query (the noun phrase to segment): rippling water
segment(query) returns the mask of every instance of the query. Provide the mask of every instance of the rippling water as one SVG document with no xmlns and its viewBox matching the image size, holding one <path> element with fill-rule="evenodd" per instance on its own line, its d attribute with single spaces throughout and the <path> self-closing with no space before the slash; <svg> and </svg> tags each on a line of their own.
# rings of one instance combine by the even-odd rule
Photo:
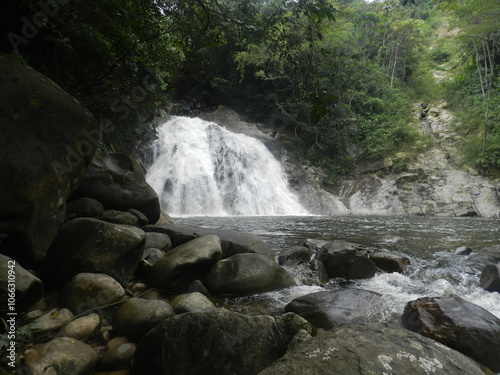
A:
<svg viewBox="0 0 500 375">
<path fill-rule="evenodd" d="M 175 222 L 212 228 L 233 229 L 254 233 L 259 236 L 278 254 L 285 249 L 301 244 L 307 238 L 330 240 L 338 239 L 381 248 L 406 254 L 412 260 L 408 270 L 403 274 L 377 274 L 373 279 L 351 282 L 346 286 L 376 291 L 384 295 L 375 320 L 388 321 L 398 319 L 402 312 L 406 302 L 424 296 L 438 296 L 456 294 L 469 301 L 481 306 L 500 318 L 500 294 L 486 292 L 479 287 L 479 275 L 467 272 L 467 256 L 455 256 L 452 251 L 461 246 L 468 246 L 476 252 L 485 247 L 500 244 L 500 219 L 432 217 L 363 217 L 347 216 L 343 217 L 327 216 L 260 216 L 256 217 L 201 217 L 179 218 Z M 279 309 L 296 297 L 321 290 L 344 287 L 333 281 L 323 286 L 313 285 L 303 285 L 282 291 L 241 298 L 237 301 L 242 306 L 258 302 Z"/>
</svg>

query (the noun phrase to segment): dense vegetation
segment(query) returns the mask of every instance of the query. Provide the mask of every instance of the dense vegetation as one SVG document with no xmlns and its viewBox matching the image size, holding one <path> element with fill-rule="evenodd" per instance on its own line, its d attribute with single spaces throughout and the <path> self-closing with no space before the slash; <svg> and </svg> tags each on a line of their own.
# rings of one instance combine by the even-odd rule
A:
<svg viewBox="0 0 500 375">
<path fill-rule="evenodd" d="M 466 137 L 467 162 L 488 172 L 500 166 L 499 93 L 497 67 L 499 63 L 498 0 L 464 0 L 454 1 L 422 0 L 390 0 L 367 3 L 362 0 L 120 0 L 73 0 L 69 1 L 7 0 L 0 16 L 0 26 L 3 36 L 0 52 L 15 55 L 50 77 L 85 104 L 101 121 L 113 123 L 115 131 L 105 134 L 103 147 L 122 149 L 142 133 L 142 126 L 168 108 L 169 104 L 183 99 L 202 108 L 224 104 L 234 108 L 252 120 L 268 123 L 295 150 L 314 163 L 322 165 L 335 173 L 347 173 L 356 163 L 386 157 L 403 149 L 409 151 L 424 143 L 412 125 L 411 101 L 432 99 L 438 91 L 427 76 L 430 65 L 452 60 L 457 64 L 455 80 L 441 90 L 460 111 L 460 130 Z M 455 41 L 427 53 L 430 32 L 444 14 L 462 31 Z"/>
</svg>

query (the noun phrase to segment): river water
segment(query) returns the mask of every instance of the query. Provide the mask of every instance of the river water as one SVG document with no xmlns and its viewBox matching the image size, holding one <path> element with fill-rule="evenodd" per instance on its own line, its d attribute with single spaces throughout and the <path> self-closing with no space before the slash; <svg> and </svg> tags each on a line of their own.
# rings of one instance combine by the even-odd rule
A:
<svg viewBox="0 0 500 375">
<path fill-rule="evenodd" d="M 406 302 L 425 296 L 439 296 L 455 294 L 484 308 L 500 318 L 500 294 L 487 292 L 479 288 L 479 273 L 471 272 L 467 256 L 453 254 L 454 250 L 462 246 L 470 247 L 475 252 L 492 245 L 500 245 L 499 219 L 400 216 L 396 217 L 316 216 L 234 216 L 230 217 L 186 217 L 174 219 L 178 223 L 221 229 L 232 229 L 253 233 L 262 238 L 278 255 L 286 249 L 302 244 L 306 238 L 329 240 L 337 239 L 402 253 L 410 258 L 410 265 L 404 273 L 381 273 L 368 280 L 361 280 L 344 283 L 334 279 L 325 285 L 307 282 L 295 287 L 275 292 L 224 300 L 221 305 L 245 312 L 278 312 L 295 297 L 322 290 L 334 290 L 340 288 L 358 288 L 370 290 L 383 294 L 382 302 L 374 310 L 372 320 L 382 322 L 397 321 L 402 313 Z M 301 283 L 300 270 L 289 269 Z"/>
</svg>

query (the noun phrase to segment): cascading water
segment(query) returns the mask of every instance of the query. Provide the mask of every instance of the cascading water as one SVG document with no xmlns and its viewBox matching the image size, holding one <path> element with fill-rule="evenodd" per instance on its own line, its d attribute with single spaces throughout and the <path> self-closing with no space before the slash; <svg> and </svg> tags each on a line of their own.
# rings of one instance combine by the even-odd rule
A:
<svg viewBox="0 0 500 375">
<path fill-rule="evenodd" d="M 308 214 L 307 210 L 300 204 L 297 197 L 291 192 L 282 166 L 260 140 L 241 134 L 233 133 L 218 125 L 198 118 L 174 117 L 159 127 L 156 149 L 156 158 L 146 175 L 148 183 L 158 192 L 163 210 L 172 216 L 186 216 L 203 215 L 214 216 L 237 215 L 303 215 Z"/>
</svg>

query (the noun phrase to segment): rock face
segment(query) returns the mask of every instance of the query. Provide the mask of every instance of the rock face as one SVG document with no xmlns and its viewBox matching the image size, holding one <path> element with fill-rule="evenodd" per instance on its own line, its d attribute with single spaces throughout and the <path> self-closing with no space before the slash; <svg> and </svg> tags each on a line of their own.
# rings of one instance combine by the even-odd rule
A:
<svg viewBox="0 0 500 375">
<path fill-rule="evenodd" d="M 462 354 L 423 336 L 403 329 L 376 324 L 345 326 L 330 331 L 322 332 L 313 338 L 299 345 L 258 375 L 266 375 L 313 374 L 318 375 L 345 374 L 379 374 L 446 375 L 451 374 L 474 375 L 485 375 L 477 363 Z"/>
<path fill-rule="evenodd" d="M 0 138 L 0 231 L 1 235 L 0 252 L 28 264 L 41 261 L 63 222 L 66 212 L 66 200 L 78 184 L 82 174 L 93 155 L 100 138 L 100 128 L 94 117 L 79 103 L 48 78 L 21 64 L 0 58 L 0 128 L 2 136 Z"/>
<path fill-rule="evenodd" d="M 296 285 L 292 275 L 274 261 L 265 256 L 257 254 L 238 254 L 220 261 L 216 263 L 207 276 L 207 288 L 214 293 L 226 295 L 242 295 L 266 292 Z"/>
<path fill-rule="evenodd" d="M 377 293 L 369 291 L 357 289 L 344 289 L 346 290 L 318 292 L 306 295 L 295 299 L 285 306 L 285 312 L 293 312 L 303 317 L 316 327 L 328 330 L 340 325 L 368 323 L 372 322 L 373 316 L 377 311 L 376 306 L 382 296 Z"/>
<path fill-rule="evenodd" d="M 142 246 L 145 240 L 146 234 L 140 229 L 135 227 L 110 223 L 91 218 L 79 218 L 66 223 L 62 228 L 55 240 L 48 253 L 43 266 L 44 281 L 46 280 L 53 285 L 59 287 L 70 278 L 79 272 L 102 273 L 107 274 L 123 281 L 130 279 L 135 273 L 143 253 Z"/>
<path fill-rule="evenodd" d="M 139 343 L 135 354 L 132 374 L 139 375 L 145 374 L 194 375 L 216 374 L 221 375 L 252 375 L 258 373 L 284 354 L 290 341 L 299 332 L 311 332 L 311 328 L 306 321 L 294 314 L 287 314 L 280 316 L 247 316 L 221 309 L 200 313 L 185 313 L 168 319 L 147 333 Z"/>
<path fill-rule="evenodd" d="M 158 196 L 151 186 L 146 182 L 144 173 L 139 163 L 127 155 L 121 154 L 111 154 L 97 153 L 88 167 L 82 180 L 78 188 L 75 192 L 74 197 L 88 197 L 93 198 L 101 202 L 105 209 L 112 209 L 122 211 L 129 209 L 136 209 L 145 214 L 150 223 L 156 223 L 160 216 L 160 210 Z"/>
<path fill-rule="evenodd" d="M 500 371 L 500 326 L 500 319 L 477 305 L 468 302 L 456 296 L 448 297 L 425 297 L 410 302 L 406 305 L 403 317 L 403 324 L 407 328 L 420 333 L 441 343 L 457 350 L 487 366 L 496 373 Z"/>
</svg>

